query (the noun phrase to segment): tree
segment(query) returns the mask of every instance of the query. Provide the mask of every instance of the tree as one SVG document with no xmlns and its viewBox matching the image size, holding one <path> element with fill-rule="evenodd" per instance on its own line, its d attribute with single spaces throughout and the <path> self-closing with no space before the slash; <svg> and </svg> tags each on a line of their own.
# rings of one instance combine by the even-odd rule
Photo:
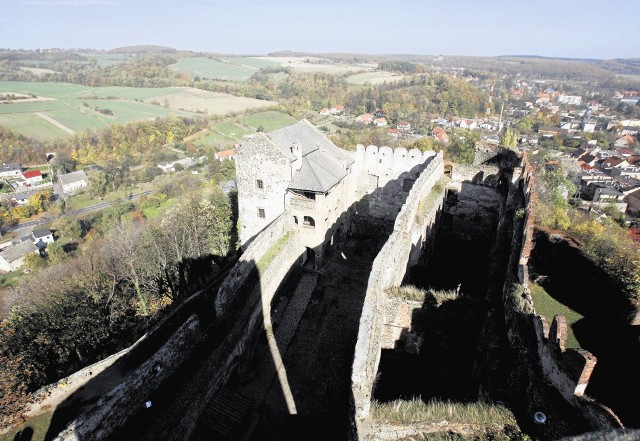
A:
<svg viewBox="0 0 640 441">
<path fill-rule="evenodd" d="M 24 258 L 24 265 L 28 270 L 34 271 L 39 269 L 45 267 L 47 263 L 45 259 L 41 257 L 39 253 L 29 253 Z"/>
<path fill-rule="evenodd" d="M 53 243 L 47 245 L 47 253 L 50 263 L 56 264 L 62 262 L 67 256 L 63 246 L 61 242 L 57 241 Z"/>
<path fill-rule="evenodd" d="M 509 127 L 505 127 L 502 137 L 502 145 L 509 148 L 514 149 L 516 148 L 518 144 L 517 139 L 517 132 Z"/>
<path fill-rule="evenodd" d="M 82 233 L 82 227 L 79 220 L 72 216 L 68 216 L 64 215 L 66 216 L 62 216 L 53 222 L 52 227 L 59 232 L 61 236 L 73 240 L 81 237 Z"/>
<path fill-rule="evenodd" d="M 423 152 L 428 150 L 432 150 L 439 151 L 439 146 L 437 146 L 433 138 L 426 136 L 415 141 L 414 145 L 412 146 Z"/>
<path fill-rule="evenodd" d="M 64 174 L 72 172 L 75 170 L 77 164 L 76 160 L 71 158 L 68 154 L 62 152 L 57 154 L 52 162 L 54 167 L 58 174 Z"/>
<path fill-rule="evenodd" d="M 90 172 L 88 176 L 89 182 L 89 190 L 92 196 L 104 197 L 108 190 L 109 176 L 103 171 L 99 170 L 95 170 Z"/>
</svg>

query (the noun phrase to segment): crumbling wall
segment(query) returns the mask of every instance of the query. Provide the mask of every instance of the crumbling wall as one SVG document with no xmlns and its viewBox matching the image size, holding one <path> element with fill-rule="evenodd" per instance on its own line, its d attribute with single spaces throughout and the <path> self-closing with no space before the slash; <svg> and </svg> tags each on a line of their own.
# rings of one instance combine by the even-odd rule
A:
<svg viewBox="0 0 640 441">
<path fill-rule="evenodd" d="M 503 291 L 503 302 L 510 343 L 519 350 L 529 381 L 528 392 L 544 395 L 544 384 L 550 384 L 566 402 L 583 425 L 583 431 L 606 430 L 622 426 L 616 415 L 608 408 L 584 396 L 589 378 L 597 361 L 595 356 L 583 349 L 566 349 L 567 326 L 565 318 L 561 316 L 555 316 L 550 328 L 544 318 L 536 314 L 528 286 L 529 281 L 528 262 L 533 245 L 534 215 L 532 200 L 533 176 L 525 157 L 522 166 L 516 169 L 514 184 L 510 189 L 507 204 L 512 208 L 506 212 L 513 217 L 513 232 L 511 254 L 507 278 Z M 545 435 L 554 438 L 561 436 L 566 428 L 561 420 L 550 418 L 543 430 Z"/>
<path fill-rule="evenodd" d="M 396 220 L 392 233 L 374 261 L 368 283 L 362 312 L 352 368 L 352 409 L 350 438 L 355 439 L 365 436 L 368 430 L 367 420 L 370 409 L 372 392 L 380 358 L 381 348 L 385 293 L 389 288 L 400 286 L 404 277 L 409 263 L 427 236 L 427 232 L 438 216 L 444 195 L 444 185 L 440 186 L 435 185 L 443 178 L 444 172 L 442 151 L 433 157 L 414 184 Z"/>
</svg>

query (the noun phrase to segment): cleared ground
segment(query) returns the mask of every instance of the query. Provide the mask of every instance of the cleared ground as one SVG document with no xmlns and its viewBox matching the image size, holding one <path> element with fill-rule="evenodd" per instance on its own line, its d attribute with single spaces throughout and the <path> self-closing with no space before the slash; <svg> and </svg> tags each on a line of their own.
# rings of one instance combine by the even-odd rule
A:
<svg viewBox="0 0 640 441">
<path fill-rule="evenodd" d="M 348 77 L 347 82 L 351 84 L 362 85 L 367 83 L 374 84 L 380 84 L 384 82 L 388 82 L 399 81 L 405 77 L 401 74 L 384 71 L 376 71 L 372 72 L 368 72 L 356 74 Z"/>
<path fill-rule="evenodd" d="M 290 67 L 296 71 L 301 72 L 323 72 L 336 74 L 340 74 L 363 71 L 370 71 L 378 67 L 376 63 L 337 63 L 315 57 L 259 57 L 259 59 L 273 62 L 285 67 Z"/>
<path fill-rule="evenodd" d="M 37 99 L 17 100 L 0 105 L 0 125 L 37 140 L 44 141 L 70 136 L 69 131 L 77 132 L 82 130 L 102 128 L 115 124 L 165 117 L 169 115 L 192 116 L 204 114 L 224 114 L 234 112 L 242 112 L 248 109 L 274 106 L 275 102 L 204 91 L 198 89 L 181 87 L 155 88 L 111 87 L 91 87 L 72 84 L 0 81 L 0 95 L 11 94 L 36 95 Z M 36 113 L 43 114 L 46 118 L 38 117 Z M 100 111 L 110 110 L 105 114 Z M 60 126 L 70 129 L 65 131 Z"/>
<path fill-rule="evenodd" d="M 265 111 L 246 116 L 242 118 L 242 122 L 255 130 L 259 127 L 262 126 L 266 132 L 270 132 L 295 123 L 298 121 L 291 116 L 285 113 L 276 111 Z"/>
</svg>

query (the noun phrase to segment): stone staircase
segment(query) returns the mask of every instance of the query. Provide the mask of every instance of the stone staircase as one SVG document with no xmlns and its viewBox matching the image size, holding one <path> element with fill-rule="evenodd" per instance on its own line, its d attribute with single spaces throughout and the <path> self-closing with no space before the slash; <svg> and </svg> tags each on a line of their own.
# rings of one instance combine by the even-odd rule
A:
<svg viewBox="0 0 640 441">
<path fill-rule="evenodd" d="M 250 433 L 253 425 L 255 425 L 254 416 L 254 406 L 251 400 L 226 388 L 222 388 L 213 398 L 209 403 L 200 418 L 198 424 L 197 433 L 195 439 L 201 440 L 222 441 L 239 439 L 243 438 L 246 432 Z"/>
</svg>

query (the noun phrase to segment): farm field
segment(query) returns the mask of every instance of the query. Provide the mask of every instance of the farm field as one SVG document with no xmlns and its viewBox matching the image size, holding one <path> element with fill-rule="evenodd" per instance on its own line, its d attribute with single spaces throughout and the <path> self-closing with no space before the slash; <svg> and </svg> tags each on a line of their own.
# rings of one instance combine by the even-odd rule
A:
<svg viewBox="0 0 640 441">
<path fill-rule="evenodd" d="M 233 148 L 236 143 L 242 140 L 245 135 L 255 133 L 258 127 L 262 126 L 266 132 L 270 132 L 297 122 L 297 120 L 285 113 L 277 111 L 265 111 L 249 115 L 238 117 L 235 121 L 229 120 L 220 122 L 210 127 L 207 132 L 193 141 L 194 146 L 207 147 L 212 147 L 218 151 Z"/>
<path fill-rule="evenodd" d="M 259 59 L 273 62 L 285 67 L 290 67 L 296 71 L 305 73 L 314 72 L 322 72 L 334 74 L 342 74 L 363 71 L 371 71 L 377 68 L 377 63 L 348 63 L 322 62 L 322 59 L 314 57 L 258 57 Z"/>
<path fill-rule="evenodd" d="M 255 130 L 261 125 L 267 133 L 295 123 L 298 121 L 289 115 L 288 114 L 276 111 L 265 111 L 246 116 L 241 118 L 242 122 Z"/>
<path fill-rule="evenodd" d="M 274 106 L 275 102 L 204 91 L 198 89 L 181 87 L 155 88 L 111 87 L 93 87 L 61 83 L 41 83 L 0 81 L 0 95 L 9 93 L 29 95 L 34 94 L 40 98 L 23 102 L 17 101 L 6 104 L 0 104 L 0 124 L 25 136 L 41 141 L 47 141 L 68 136 L 72 133 L 83 130 L 103 128 L 115 124 L 166 117 L 170 115 L 193 116 L 204 113 L 213 114 L 222 114 L 244 111 L 248 109 Z M 105 114 L 99 111 L 108 109 L 113 114 Z"/>
<path fill-rule="evenodd" d="M 198 76 L 202 78 L 235 81 L 246 81 L 256 72 L 261 68 L 274 67 L 279 66 L 279 63 L 259 58 L 247 57 L 233 57 L 219 58 L 193 57 L 179 59 L 177 63 L 170 65 L 170 68 L 186 74 L 192 77 Z"/>
<path fill-rule="evenodd" d="M 384 82 L 391 82 L 400 80 L 405 77 L 401 74 L 384 71 L 374 71 L 372 72 L 368 72 L 356 74 L 348 77 L 347 80 L 348 83 L 358 85 L 363 85 L 369 83 L 373 85 L 380 84 Z"/>
</svg>

